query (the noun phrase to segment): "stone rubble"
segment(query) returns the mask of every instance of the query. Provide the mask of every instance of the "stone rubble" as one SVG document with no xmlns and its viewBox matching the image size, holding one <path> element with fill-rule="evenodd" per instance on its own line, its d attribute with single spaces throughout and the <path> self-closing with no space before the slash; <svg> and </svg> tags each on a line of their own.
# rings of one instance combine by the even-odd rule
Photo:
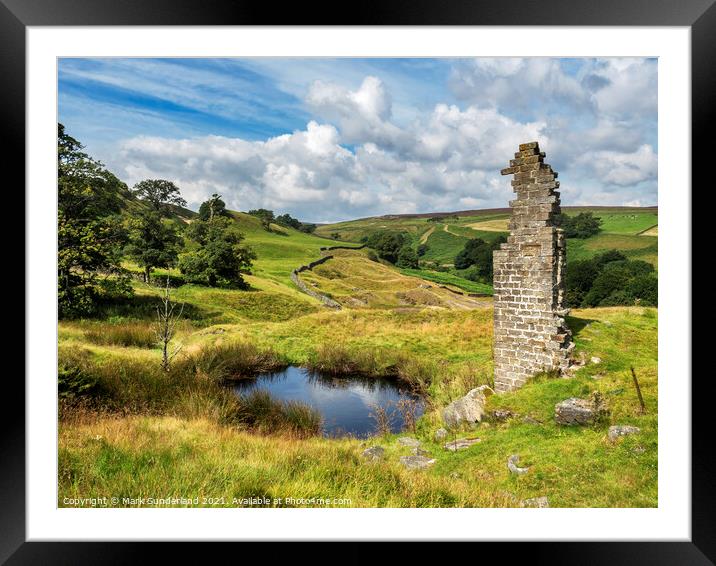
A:
<svg viewBox="0 0 716 566">
<path fill-rule="evenodd" d="M 404 456 L 400 457 L 400 461 L 406 468 L 411 469 L 423 469 L 428 467 L 435 463 L 436 459 L 431 459 L 424 456 L 414 456 Z"/>
<path fill-rule="evenodd" d="M 473 438 L 471 439 L 456 439 L 458 440 L 448 442 L 444 446 L 445 449 L 455 452 L 469 447 L 482 441 L 478 438 Z"/>
<path fill-rule="evenodd" d="M 378 446 L 374 446 L 366 449 L 362 453 L 363 458 L 370 461 L 377 461 L 382 459 L 384 455 L 385 451 L 382 447 Z"/>
<path fill-rule="evenodd" d="M 494 393 L 492 389 L 487 385 L 483 385 L 468 392 L 465 396 L 450 403 L 443 411 L 443 420 L 447 426 L 454 427 L 464 423 L 470 424 L 480 422 L 484 415 L 484 408 L 486 401 L 486 397 Z"/>
<path fill-rule="evenodd" d="M 640 432 L 640 428 L 635 426 L 625 425 L 618 425 L 614 426 L 610 426 L 608 432 L 608 437 L 610 441 L 616 441 L 619 437 L 624 436 L 631 434 L 635 434 Z"/>
<path fill-rule="evenodd" d="M 517 464 L 520 458 L 519 455 L 513 454 L 508 458 L 507 462 L 507 466 L 510 472 L 517 475 L 521 475 L 525 474 L 529 471 L 529 467 L 518 467 Z"/>
<path fill-rule="evenodd" d="M 520 507 L 533 508 L 548 508 L 550 507 L 548 498 L 545 496 L 541 496 L 539 497 L 526 499 L 520 502 Z"/>
</svg>

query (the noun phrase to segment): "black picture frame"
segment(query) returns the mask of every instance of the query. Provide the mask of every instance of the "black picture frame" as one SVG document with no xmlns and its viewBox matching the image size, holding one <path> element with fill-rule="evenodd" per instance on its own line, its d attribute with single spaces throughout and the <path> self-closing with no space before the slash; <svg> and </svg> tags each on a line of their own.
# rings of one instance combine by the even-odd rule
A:
<svg viewBox="0 0 716 566">
<path fill-rule="evenodd" d="M 716 143 L 710 137 L 716 97 L 716 0 L 544 0 L 478 1 L 381 0 L 364 2 L 347 11 L 342 4 L 301 3 L 277 5 L 239 0 L 216 0 L 211 3 L 179 0 L 0 0 L 0 69 L 2 81 L 0 110 L 5 139 L 11 141 L 3 153 L 7 164 L 25 163 L 25 35 L 27 26 L 152 25 L 459 25 L 463 26 L 534 25 L 585 26 L 683 26 L 691 28 L 692 82 L 692 186 L 713 187 L 713 177 L 707 178 L 706 165 L 713 160 Z M 713 564 L 716 558 L 716 479 L 710 466 L 712 449 L 710 398 L 707 392 L 711 371 L 692 381 L 692 537 L 690 542 L 632 542 L 530 543 L 512 544 L 508 552 L 503 543 L 493 543 L 493 548 L 511 562 L 566 564 Z M 207 545 L 182 544 L 178 545 L 138 543 L 25 542 L 25 433 L 24 384 L 17 378 L 5 379 L 0 450 L 0 561 L 9 564 L 71 564 L 94 563 L 124 564 L 148 561 L 150 552 L 160 552 L 163 562 L 206 557 Z M 315 556 L 324 555 L 335 561 L 338 552 L 358 563 L 374 559 L 371 544 L 356 546 L 348 552 L 323 546 Z M 24 186 L 24 168 L 14 167 L 15 186 Z M 687 355 L 681 380 L 691 378 L 691 352 Z M 423 545 L 412 545 L 404 557 L 424 552 Z M 242 547 L 241 556 L 244 560 L 256 549 L 253 545 Z M 694 343 L 705 340 L 692 333 Z"/>
</svg>

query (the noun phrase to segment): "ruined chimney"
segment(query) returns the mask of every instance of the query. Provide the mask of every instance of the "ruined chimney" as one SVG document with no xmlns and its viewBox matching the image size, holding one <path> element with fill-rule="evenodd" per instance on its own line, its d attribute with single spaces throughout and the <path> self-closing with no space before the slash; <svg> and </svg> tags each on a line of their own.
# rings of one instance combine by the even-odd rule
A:
<svg viewBox="0 0 716 566">
<path fill-rule="evenodd" d="M 494 375 L 495 390 L 503 392 L 520 388 L 532 376 L 539 372 L 554 370 L 562 372 L 569 366 L 574 345 L 564 319 L 568 311 L 563 307 L 566 246 L 563 231 L 555 225 L 555 219 L 560 213 L 557 173 L 544 161 L 545 153 L 540 151 L 537 141 L 521 144 L 509 167 L 501 171 L 502 175 L 514 175 L 511 185 L 518 198 L 511 201 L 512 213 L 509 227 L 511 236 L 493 253 L 494 275 Z"/>
</svg>

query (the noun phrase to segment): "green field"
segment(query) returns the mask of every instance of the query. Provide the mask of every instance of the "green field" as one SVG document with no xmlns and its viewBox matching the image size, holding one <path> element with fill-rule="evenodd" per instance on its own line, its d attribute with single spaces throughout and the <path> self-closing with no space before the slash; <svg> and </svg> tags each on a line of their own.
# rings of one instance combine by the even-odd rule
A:
<svg viewBox="0 0 716 566">
<path fill-rule="evenodd" d="M 466 241 L 471 238 L 481 238 L 489 242 L 501 235 L 509 235 L 506 228 L 509 218 L 509 211 L 476 211 L 452 213 L 458 217 L 439 222 L 429 222 L 428 217 L 402 216 L 371 218 L 320 226 L 316 232 L 321 235 L 340 234 L 343 241 L 357 241 L 379 230 L 398 231 L 408 233 L 415 244 L 424 243 L 429 247 L 421 260 L 435 262 L 447 266 L 452 264 L 456 255 L 462 250 Z M 569 239 L 568 244 L 568 261 L 592 257 L 608 249 L 618 249 L 633 259 L 641 259 L 656 265 L 658 254 L 656 230 L 658 219 L 656 208 L 612 207 L 563 207 L 563 212 L 572 215 L 582 212 L 591 212 L 602 219 L 602 231 L 597 235 L 585 240 Z"/>
<path fill-rule="evenodd" d="M 376 229 L 407 230 L 415 244 L 432 229 L 426 240 L 433 253 L 424 257 L 449 263 L 468 237 L 496 238 L 500 231 L 472 229 L 468 224 L 505 219 L 506 214 L 486 211 L 443 223 L 427 222 L 426 218 L 371 219 L 320 227 L 316 236 L 276 226 L 267 232 L 256 219 L 244 213 L 231 213 L 257 256 L 247 290 L 182 285 L 173 291 L 173 298 L 185 306 L 173 345 L 181 347 L 173 374 L 158 371 L 161 354 L 151 331 L 159 290 L 134 280 L 135 298 L 106 304 L 100 317 L 59 321 L 59 362 L 98 379 L 101 405 L 62 411 L 59 426 L 59 507 L 64 498 L 104 493 L 136 497 L 170 493 L 224 498 L 221 506 L 234 507 L 234 497 L 328 497 L 345 499 L 351 507 L 518 507 L 523 499 L 547 495 L 552 507 L 657 507 L 658 418 L 657 355 L 658 316 L 655 308 L 613 307 L 573 311 L 567 322 L 574 332 L 577 358 L 600 357 L 600 364 L 588 364 L 569 380 L 540 376 L 518 392 L 489 397 L 488 411 L 509 410 L 514 416 L 503 422 L 488 418 L 475 428 L 462 430 L 458 436 L 480 437 L 481 442 L 454 454 L 433 439 L 444 407 L 476 386 L 492 383 L 492 300 L 453 293 L 440 285 L 473 293 L 490 293 L 490 287 L 446 272 L 401 269 L 370 259 L 367 250 L 332 250 L 333 259 L 300 276 L 312 288 L 337 300 L 344 308 L 333 311 L 297 289 L 289 277 L 292 269 L 322 256 L 320 247 L 354 241 Z M 389 370 L 422 390 L 428 407 L 414 433 L 436 463 L 426 471 L 406 470 L 398 461 L 411 450 L 397 442 L 400 435 L 377 435 L 369 439 L 298 438 L 283 432 L 260 433 L 226 419 L 232 404 L 204 368 L 222 348 L 236 348 L 236 362 L 257 363 L 264 357 L 304 367 L 331 355 L 368 367 L 375 377 Z M 621 214 L 610 210 L 609 229 L 591 239 L 568 242 L 570 258 L 588 257 L 615 246 L 631 257 L 657 261 L 657 237 L 636 234 L 654 225 L 655 212 Z M 585 396 L 599 390 L 611 406 L 610 419 L 592 427 L 564 428 L 553 423 L 554 403 L 572 396 Z M 633 424 L 642 432 L 611 443 L 606 436 L 610 424 Z M 640 415 L 629 369 L 633 365 L 638 375 L 648 411 Z M 506 470 L 506 458 L 517 453 L 531 472 L 515 477 Z M 360 452 L 375 444 L 385 448 L 385 460 L 367 464 Z M 324 238 L 332 231 L 343 235 L 340 243 Z"/>
</svg>

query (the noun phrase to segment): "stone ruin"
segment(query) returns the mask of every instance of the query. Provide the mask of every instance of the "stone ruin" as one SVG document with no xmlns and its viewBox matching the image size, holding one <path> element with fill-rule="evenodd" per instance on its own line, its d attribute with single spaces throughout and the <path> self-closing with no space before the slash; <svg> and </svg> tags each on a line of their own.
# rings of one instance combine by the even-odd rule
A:
<svg viewBox="0 0 716 566">
<path fill-rule="evenodd" d="M 494 381 L 496 391 L 503 392 L 521 388 L 531 376 L 543 371 L 557 371 L 561 373 L 569 367 L 574 346 L 564 318 L 569 310 L 563 308 L 566 244 L 563 231 L 555 225 L 555 217 L 561 213 L 557 174 L 544 160 L 546 154 L 540 150 L 537 142 L 521 144 L 509 167 L 501 171 L 502 175 L 514 175 L 511 185 L 518 198 L 511 200 L 512 214 L 509 226 L 511 236 L 493 254 L 494 274 Z"/>
</svg>

